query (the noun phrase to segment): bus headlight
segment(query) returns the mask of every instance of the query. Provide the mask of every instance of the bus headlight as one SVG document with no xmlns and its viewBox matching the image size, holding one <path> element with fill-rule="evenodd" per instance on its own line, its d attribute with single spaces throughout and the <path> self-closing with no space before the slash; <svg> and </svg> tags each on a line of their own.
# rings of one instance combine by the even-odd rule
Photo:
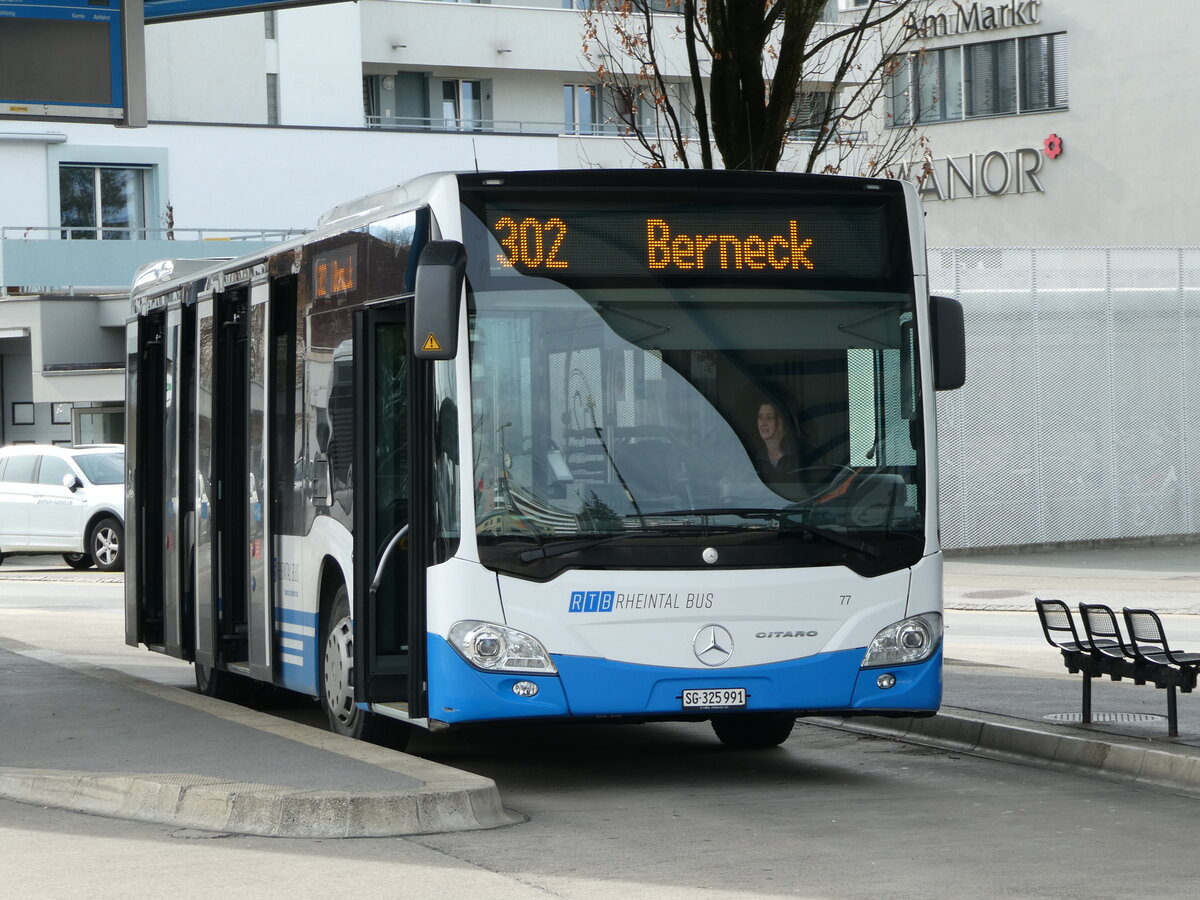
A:
<svg viewBox="0 0 1200 900">
<path fill-rule="evenodd" d="M 938 613 L 923 613 L 892 624 L 881 630 L 873 639 L 861 664 L 862 668 L 919 663 L 927 659 L 938 649 L 942 635 L 942 616 Z"/>
<path fill-rule="evenodd" d="M 450 629 L 448 638 L 451 645 L 472 665 L 485 670 L 530 673 L 556 673 L 556 668 L 542 644 L 535 638 L 525 633 L 504 626 L 473 620 L 456 622 Z"/>
</svg>

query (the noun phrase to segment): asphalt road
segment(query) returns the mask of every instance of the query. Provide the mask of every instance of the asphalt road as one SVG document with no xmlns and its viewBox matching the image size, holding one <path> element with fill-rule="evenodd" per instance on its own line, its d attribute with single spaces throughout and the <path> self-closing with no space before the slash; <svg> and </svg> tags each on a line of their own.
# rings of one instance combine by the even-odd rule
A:
<svg viewBox="0 0 1200 900">
<path fill-rule="evenodd" d="M 1179 849 L 1194 828 L 1200 801 L 1161 790 L 947 752 L 805 724 L 778 751 L 733 752 L 719 746 L 704 723 L 640 726 L 494 727 L 415 737 L 411 752 L 496 779 L 506 805 L 523 817 L 521 824 L 483 832 L 331 842 L 223 836 L 0 802 L 0 882 L 21 894 L 48 897 L 128 897 L 134 883 L 140 896 L 202 897 L 226 889 L 266 897 L 352 892 L 362 896 L 531 898 L 860 897 L 1180 897 L 1193 892 L 1200 861 Z M 0 581 L 0 634 L 46 650 L 186 689 L 191 683 L 191 667 L 123 644 L 121 584 L 56 573 L 53 581 Z M 1062 668 L 1043 644 L 1031 612 L 949 610 L 946 653 L 983 660 L 989 654 Z M 981 588 L 948 572 L 948 591 L 1041 589 L 1022 568 L 981 576 L 1005 587 Z M 1180 573 L 1165 569 L 1150 579 L 1125 575 L 1144 596 Z M 1065 591 L 1075 586 L 1061 565 L 1045 572 Z"/>
</svg>

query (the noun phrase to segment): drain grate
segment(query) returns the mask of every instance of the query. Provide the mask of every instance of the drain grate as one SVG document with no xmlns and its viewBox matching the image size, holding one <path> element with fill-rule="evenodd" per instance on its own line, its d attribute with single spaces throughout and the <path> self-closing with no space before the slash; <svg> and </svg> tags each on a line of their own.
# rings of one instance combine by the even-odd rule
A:
<svg viewBox="0 0 1200 900">
<path fill-rule="evenodd" d="M 979 599 L 983 600 L 992 599 L 1009 599 L 1028 596 L 1022 592 L 1002 589 L 988 589 L 965 592 L 962 596 L 969 599 Z"/>
<path fill-rule="evenodd" d="M 1126 723 L 1157 722 L 1165 721 L 1166 717 L 1161 715 L 1138 713 L 1109 713 L 1101 712 L 1092 714 L 1092 723 L 1115 723 L 1122 724 Z M 1078 723 L 1082 722 L 1082 713 L 1056 713 L 1044 715 L 1043 719 L 1059 722 Z"/>
</svg>

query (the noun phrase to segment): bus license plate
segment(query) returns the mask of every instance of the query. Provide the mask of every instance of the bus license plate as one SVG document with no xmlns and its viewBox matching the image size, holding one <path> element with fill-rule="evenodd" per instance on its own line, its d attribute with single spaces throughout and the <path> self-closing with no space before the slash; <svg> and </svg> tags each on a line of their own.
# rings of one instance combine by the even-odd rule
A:
<svg viewBox="0 0 1200 900">
<path fill-rule="evenodd" d="M 746 688 L 725 688 L 723 689 L 691 689 L 682 691 L 682 707 L 686 709 L 698 708 L 711 709 L 742 708 L 746 706 Z"/>
</svg>

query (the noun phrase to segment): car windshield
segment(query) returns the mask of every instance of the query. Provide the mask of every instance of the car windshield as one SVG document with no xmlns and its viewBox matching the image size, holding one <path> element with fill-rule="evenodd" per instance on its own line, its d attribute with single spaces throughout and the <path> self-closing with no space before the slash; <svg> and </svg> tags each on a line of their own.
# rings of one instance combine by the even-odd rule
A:
<svg viewBox="0 0 1200 900">
<path fill-rule="evenodd" d="M 117 451 L 112 452 L 101 452 L 76 455 L 74 459 L 77 464 L 91 483 L 98 485 L 121 484 L 124 480 L 124 453 Z"/>
</svg>

